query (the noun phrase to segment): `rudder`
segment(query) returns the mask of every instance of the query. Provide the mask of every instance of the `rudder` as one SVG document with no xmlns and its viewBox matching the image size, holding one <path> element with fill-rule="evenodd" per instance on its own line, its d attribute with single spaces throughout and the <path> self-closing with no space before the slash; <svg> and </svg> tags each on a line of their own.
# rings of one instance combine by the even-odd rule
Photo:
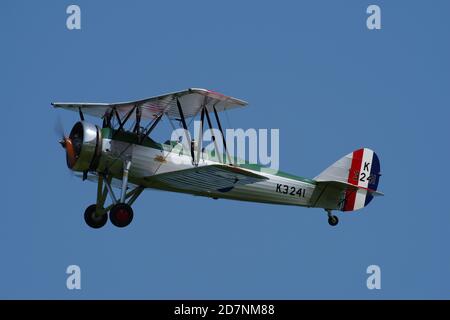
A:
<svg viewBox="0 0 450 320">
<path fill-rule="evenodd" d="M 378 187 L 380 172 L 380 163 L 377 154 L 372 150 L 368 148 L 361 148 L 348 154 L 329 167 L 317 176 L 315 180 L 319 182 L 339 182 L 348 185 L 354 186 L 357 188 L 346 188 L 344 196 L 338 208 L 343 211 L 354 211 L 362 208 L 370 203 Z"/>
</svg>

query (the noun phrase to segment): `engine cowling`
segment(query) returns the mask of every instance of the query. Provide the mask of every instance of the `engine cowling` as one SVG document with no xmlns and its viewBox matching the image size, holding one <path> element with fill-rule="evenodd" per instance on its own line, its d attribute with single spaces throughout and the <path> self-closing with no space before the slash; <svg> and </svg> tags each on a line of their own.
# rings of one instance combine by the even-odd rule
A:
<svg viewBox="0 0 450 320">
<path fill-rule="evenodd" d="M 67 165 L 71 170 L 78 171 L 96 170 L 98 166 L 100 157 L 101 156 L 102 146 L 101 129 L 96 125 L 83 121 L 78 121 L 73 127 L 68 138 L 66 138 L 65 144 Z"/>
</svg>

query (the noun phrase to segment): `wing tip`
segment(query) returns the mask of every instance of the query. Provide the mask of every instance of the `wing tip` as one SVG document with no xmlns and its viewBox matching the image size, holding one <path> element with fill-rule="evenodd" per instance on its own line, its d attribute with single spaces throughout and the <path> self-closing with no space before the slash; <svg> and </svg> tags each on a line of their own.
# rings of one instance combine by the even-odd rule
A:
<svg viewBox="0 0 450 320">
<path fill-rule="evenodd" d="M 222 97 L 226 99 L 227 100 L 232 100 L 234 104 L 238 105 L 243 107 L 248 105 L 248 102 L 244 100 L 240 99 L 230 96 L 226 95 L 216 91 L 203 88 L 197 88 L 193 87 L 188 89 L 189 92 L 206 93 L 214 94 Z"/>
</svg>

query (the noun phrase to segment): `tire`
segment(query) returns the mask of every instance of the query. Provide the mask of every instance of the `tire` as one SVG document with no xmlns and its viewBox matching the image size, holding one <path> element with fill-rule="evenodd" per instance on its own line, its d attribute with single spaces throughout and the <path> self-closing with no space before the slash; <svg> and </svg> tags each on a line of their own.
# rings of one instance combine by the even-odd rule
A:
<svg viewBox="0 0 450 320">
<path fill-rule="evenodd" d="M 87 225 L 92 228 L 97 229 L 103 227 L 106 223 L 108 218 L 106 212 L 102 215 L 98 217 L 95 216 L 96 210 L 96 204 L 94 204 L 87 207 L 84 214 L 84 218 Z"/>
<path fill-rule="evenodd" d="M 339 220 L 337 216 L 332 215 L 332 217 L 331 215 L 328 219 L 328 222 L 330 226 L 336 226 L 339 222 Z"/>
<path fill-rule="evenodd" d="M 128 205 L 123 203 L 120 203 L 113 206 L 110 211 L 109 216 L 111 223 L 117 227 L 122 228 L 127 226 L 132 222 L 133 218 L 133 212 L 132 207 Z"/>
</svg>

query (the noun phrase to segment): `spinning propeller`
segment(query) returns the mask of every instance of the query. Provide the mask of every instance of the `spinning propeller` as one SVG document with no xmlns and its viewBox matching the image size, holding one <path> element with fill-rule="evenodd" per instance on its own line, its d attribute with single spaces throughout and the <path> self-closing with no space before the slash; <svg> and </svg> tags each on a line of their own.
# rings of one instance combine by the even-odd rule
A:
<svg viewBox="0 0 450 320">
<path fill-rule="evenodd" d="M 65 131 L 62 123 L 60 117 L 58 117 L 55 126 L 55 130 L 57 133 L 61 138 L 59 142 L 61 145 L 66 151 L 66 158 L 68 167 L 71 168 L 75 165 L 77 159 L 75 149 L 72 140 L 69 136 L 65 134 Z"/>
</svg>

